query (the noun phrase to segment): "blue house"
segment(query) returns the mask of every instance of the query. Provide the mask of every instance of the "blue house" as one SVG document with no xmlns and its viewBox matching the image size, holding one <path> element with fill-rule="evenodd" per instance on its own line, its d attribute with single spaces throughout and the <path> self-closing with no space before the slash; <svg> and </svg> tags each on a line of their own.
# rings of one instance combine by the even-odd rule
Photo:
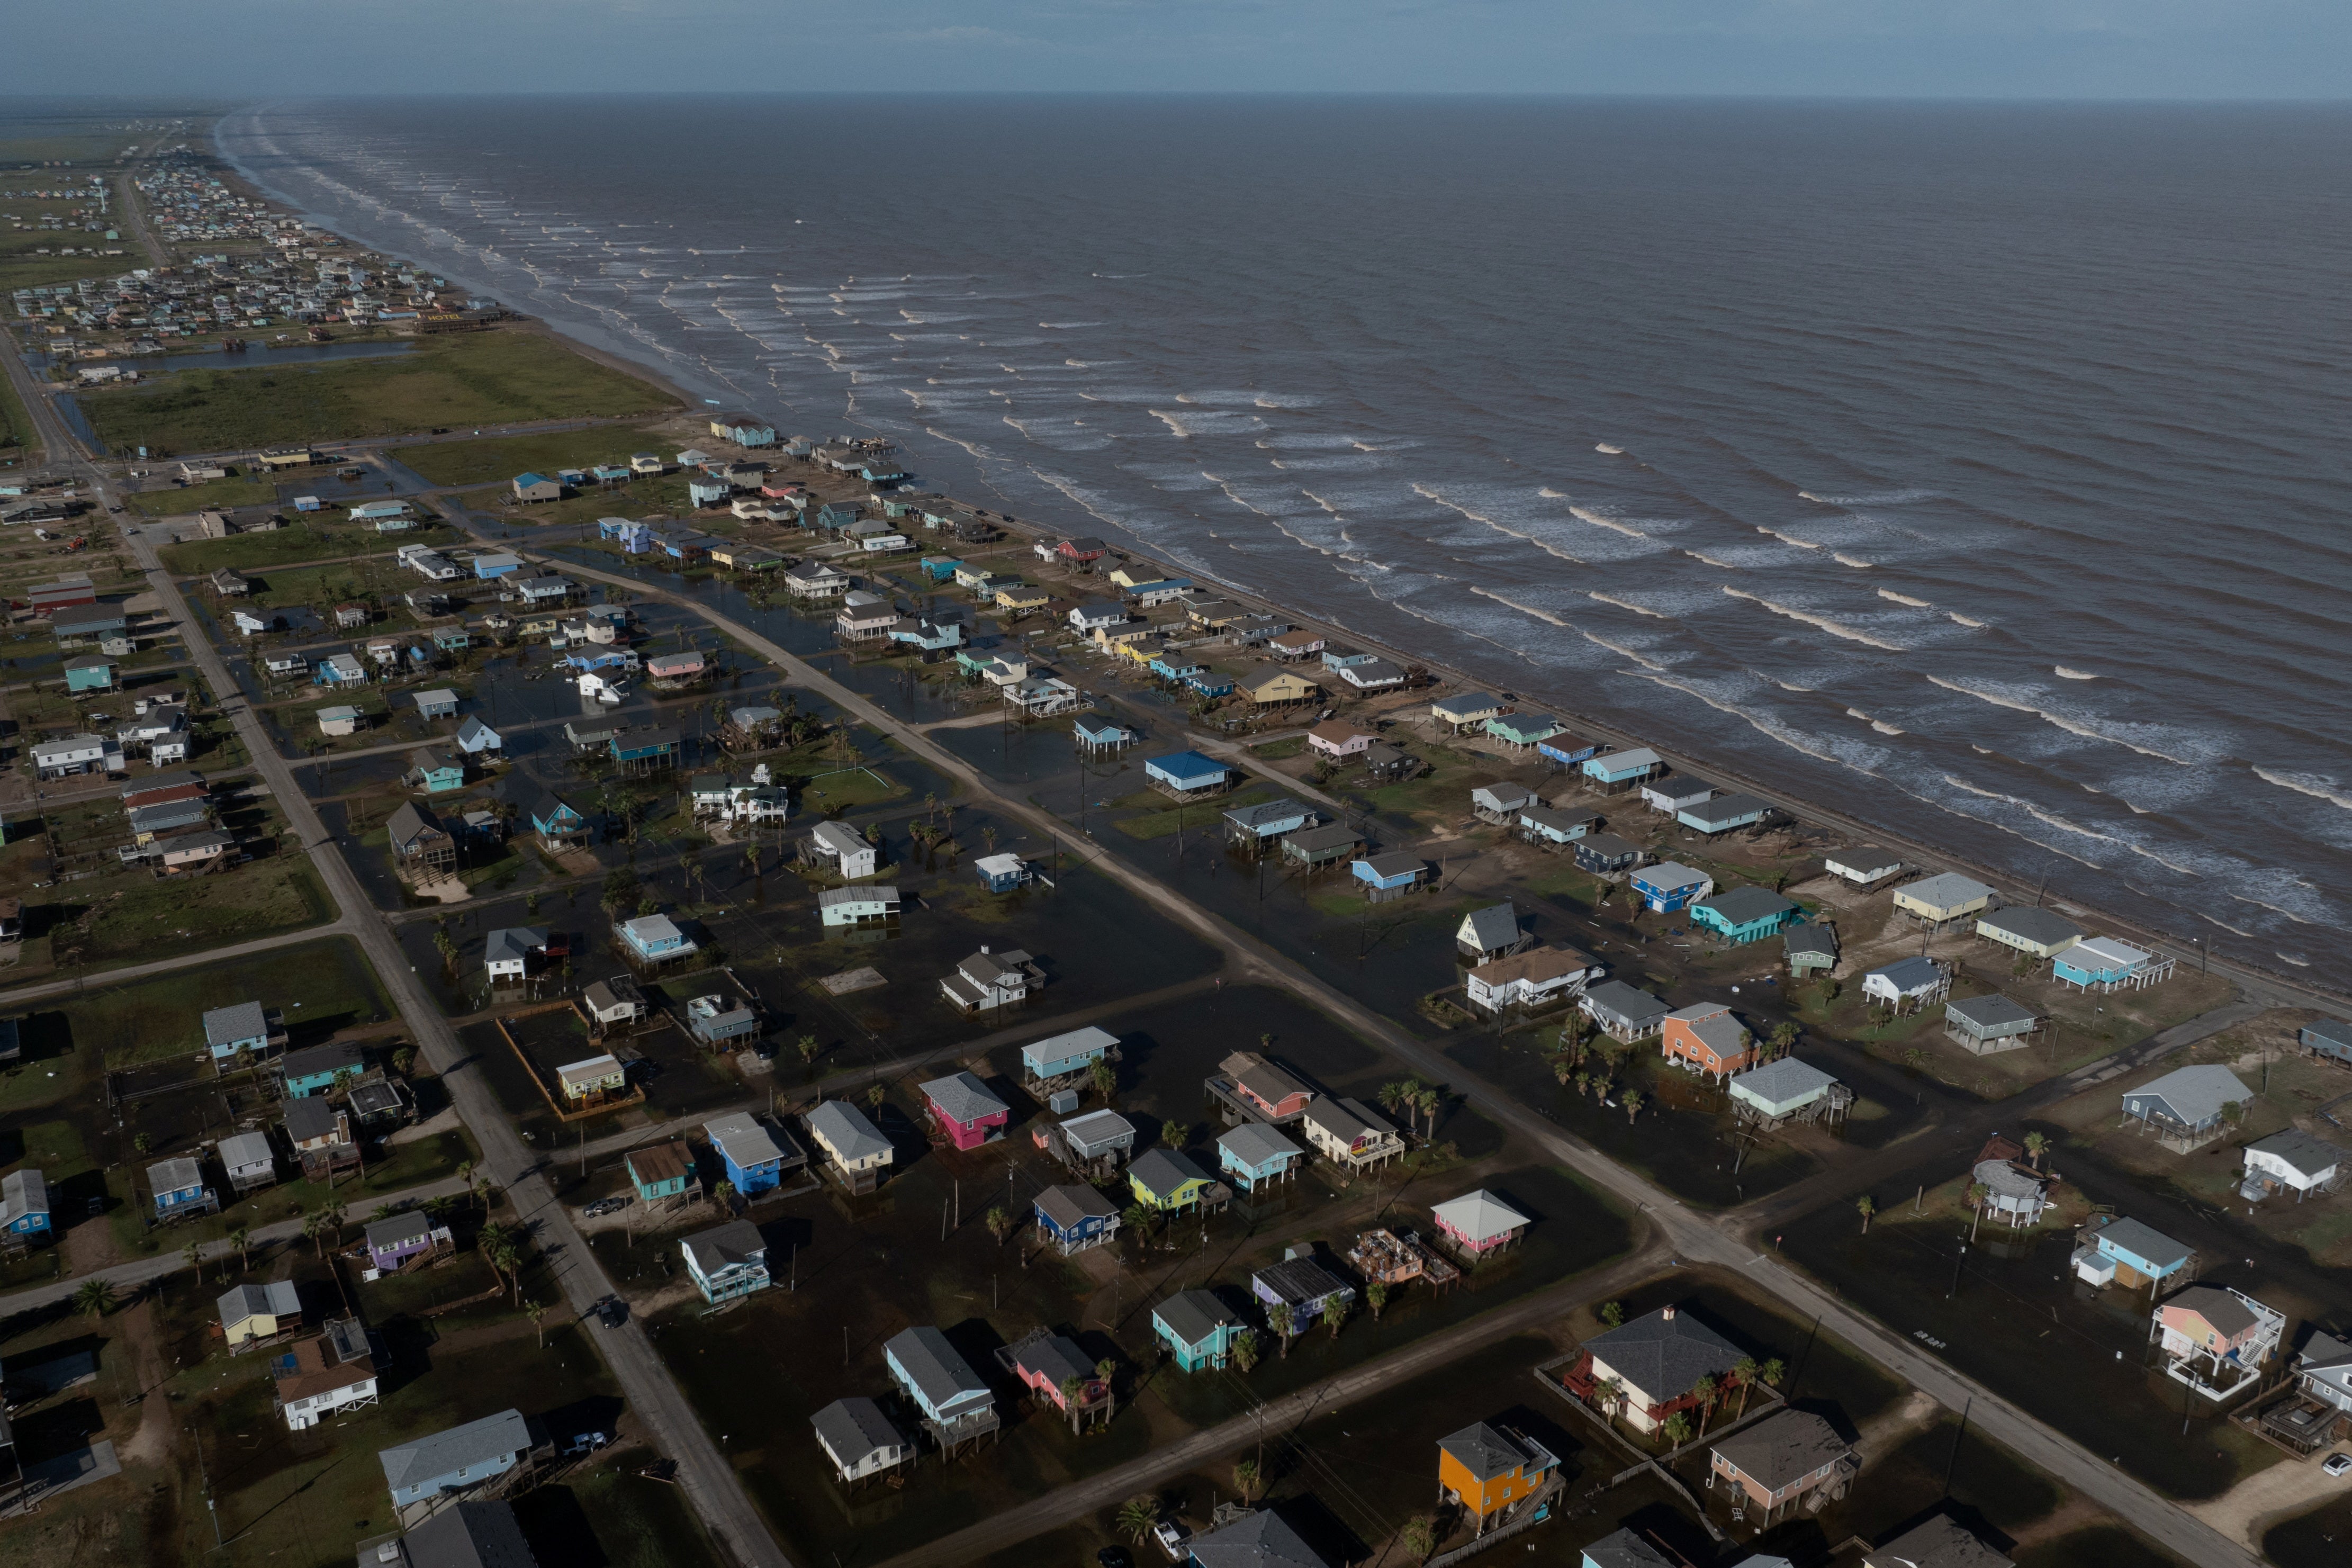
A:
<svg viewBox="0 0 2352 1568">
<path fill-rule="evenodd" d="M 422 718 L 429 720 L 456 717 L 460 700 L 455 691 L 445 688 L 414 693 L 412 699 Z"/>
<path fill-rule="evenodd" d="M 1146 760 L 1147 779 L 1165 792 L 1182 797 L 1207 793 L 1224 788 L 1231 771 L 1224 765 L 1196 752 L 1187 751 Z"/>
<path fill-rule="evenodd" d="M 2168 961 L 2158 963 L 2152 954 L 2107 936 L 2089 937 L 2057 953 L 2053 962 L 2053 978 L 2087 989 L 2109 991 L 2125 986 L 2148 984 L 2169 973 L 2173 964 Z"/>
<path fill-rule="evenodd" d="M 1630 885 L 1654 912 L 1670 913 L 1678 911 L 1696 900 L 1706 897 L 1713 890 L 1713 880 L 1710 875 L 1674 862 L 1664 862 L 1631 872 Z"/>
<path fill-rule="evenodd" d="M 1720 934 L 1730 943 L 1746 943 L 1779 934 L 1786 926 L 1802 920 L 1802 910 L 1788 899 L 1767 889 L 1750 885 L 1733 889 L 1690 906 L 1693 922 Z"/>
<path fill-rule="evenodd" d="M 2324 1016 L 2314 1020 L 2298 1030 L 2298 1043 L 2302 1048 L 2316 1056 L 2352 1064 L 2352 1023 Z"/>
<path fill-rule="evenodd" d="M 773 426 L 747 414 L 728 414 L 714 418 L 711 423 L 713 433 L 743 447 L 755 447 L 773 446 L 778 438 Z"/>
<path fill-rule="evenodd" d="M 1261 847 L 1276 842 L 1284 835 L 1314 825 L 1318 816 L 1312 809 L 1286 798 L 1271 802 L 1230 809 L 1222 814 L 1228 825 L 1229 837 L 1238 843 Z"/>
<path fill-rule="evenodd" d="M 1287 1179 L 1305 1152 L 1268 1125 L 1255 1121 L 1244 1121 L 1222 1133 L 1217 1140 L 1220 1170 L 1246 1190 L 1254 1191 L 1265 1184 Z"/>
<path fill-rule="evenodd" d="M 993 1395 L 985 1383 L 935 1326 L 911 1327 L 892 1337 L 884 1346 L 886 1363 L 890 1374 L 927 1418 L 951 1432 L 961 1426 L 993 1415 Z"/>
<path fill-rule="evenodd" d="M 698 475 L 688 479 L 688 489 L 690 501 L 697 507 L 717 506 L 728 502 L 732 494 L 733 487 L 724 479 L 709 475 Z"/>
<path fill-rule="evenodd" d="M 1395 851 L 1356 860 L 1350 866 L 1352 877 L 1374 892 L 1391 892 L 1407 890 L 1419 884 L 1427 873 L 1426 860 L 1405 851 Z"/>
<path fill-rule="evenodd" d="M 2128 1288 L 2154 1282 L 2161 1295 L 2164 1281 L 2189 1269 L 2197 1254 L 2191 1248 L 2135 1219 L 2123 1216 L 2102 1226 L 2085 1246 L 2079 1243 L 2074 1259 L 2076 1274 L 2093 1284 L 2105 1285 L 2120 1279 Z"/>
<path fill-rule="evenodd" d="M 1081 718 L 1074 722 L 1074 733 L 1078 748 L 1088 752 L 1118 749 L 1135 742 L 1139 737 L 1135 731 L 1108 719 Z"/>
<path fill-rule="evenodd" d="M 780 1186 L 786 1167 L 800 1168 L 807 1159 L 788 1136 L 772 1131 L 749 1112 L 736 1112 L 705 1122 L 705 1134 L 721 1160 L 727 1180 L 745 1197 Z"/>
<path fill-rule="evenodd" d="M 961 560 L 948 557 L 925 557 L 919 563 L 919 567 L 934 584 L 943 584 L 954 578 L 957 569 L 964 563 Z"/>
<path fill-rule="evenodd" d="M 198 1160 L 181 1156 L 151 1164 L 146 1173 L 157 1220 L 167 1221 L 191 1215 L 217 1213 L 219 1205 L 216 1194 L 205 1185 Z"/>
<path fill-rule="evenodd" d="M 463 627 L 443 627 L 433 630 L 430 639 L 436 648 L 444 653 L 454 653 L 465 651 L 472 646 L 469 634 Z"/>
<path fill-rule="evenodd" d="M 974 868 L 989 892 L 997 893 L 1013 891 L 1026 884 L 1031 879 L 1030 867 L 1020 856 L 1009 852 L 982 858 L 974 862 Z"/>
<path fill-rule="evenodd" d="M 477 580 L 492 580 L 507 576 L 519 570 L 522 564 L 520 557 L 510 552 L 486 552 L 474 558 L 471 563 Z"/>
<path fill-rule="evenodd" d="M 504 793 L 543 843 L 551 848 L 568 847 L 584 840 L 588 828 L 587 817 L 553 792 L 527 778 L 517 775 Z"/>
<path fill-rule="evenodd" d="M 1045 1189 L 1033 1201 L 1033 1210 L 1039 1229 L 1065 1257 L 1110 1240 L 1118 1231 L 1121 1218 L 1118 1209 L 1092 1186 L 1074 1184 Z"/>
<path fill-rule="evenodd" d="M 657 913 L 635 918 L 621 924 L 616 932 L 630 952 L 641 961 L 655 962 L 681 958 L 696 951 L 697 945 L 667 916 Z"/>
<path fill-rule="evenodd" d="M 1633 784 L 1652 775 L 1663 767 L 1663 761 L 1654 750 L 1639 748 L 1622 752 L 1590 756 L 1581 764 L 1584 774 L 1606 785 L 1616 786 Z"/>
<path fill-rule="evenodd" d="M 890 630 L 889 637 L 893 642 L 910 645 L 923 651 L 935 652 L 962 646 L 963 630 L 960 623 L 950 621 L 936 622 L 918 619 L 910 625 L 903 623 Z"/>
<path fill-rule="evenodd" d="M 678 738 L 676 731 L 666 728 L 652 728 L 616 735 L 609 742 L 609 749 L 615 761 L 626 765 L 633 764 L 644 768 L 675 765 L 678 746 Z"/>
<path fill-rule="evenodd" d="M 1565 733 L 1558 733 L 1539 742 L 1537 748 L 1539 755 L 1564 766 L 1579 766 L 1597 754 L 1597 745 Z"/>
<path fill-rule="evenodd" d="M 37 1167 L 26 1166 L 0 1179 L 0 1232 L 26 1240 L 52 1235 L 50 1203 L 44 1173 Z"/>
<path fill-rule="evenodd" d="M 331 1042 L 288 1053 L 278 1063 L 288 1098 L 296 1099 L 330 1093 L 334 1089 L 338 1075 L 348 1072 L 355 1077 L 364 1069 L 364 1056 L 358 1044 Z"/>
<path fill-rule="evenodd" d="M 1487 732 L 1507 744 L 1521 750 L 1536 745 L 1559 732 L 1562 728 L 1551 716 L 1538 713 L 1511 713 L 1488 720 L 1485 726 Z"/>
<path fill-rule="evenodd" d="M 463 763 L 453 754 L 438 748 L 425 747 L 410 752 L 411 767 L 404 777 L 404 782 L 428 794 L 446 793 L 463 788 L 465 781 Z"/>
<path fill-rule="evenodd" d="M 514 1408 L 378 1452 L 394 1502 L 402 1508 L 439 1496 L 443 1492 L 468 1489 L 515 1468 L 535 1447 L 528 1421 Z"/>
<path fill-rule="evenodd" d="M 818 509 L 815 519 L 815 526 L 822 530 L 837 531 L 847 528 L 861 519 L 864 509 L 853 503 L 835 501 L 824 503 Z"/>
<path fill-rule="evenodd" d="M 1095 1061 L 1105 1059 L 1117 1046 L 1116 1037 L 1097 1026 L 1091 1026 L 1029 1044 L 1020 1053 L 1026 1080 L 1035 1083 L 1088 1070 Z"/>
<path fill-rule="evenodd" d="M 1187 1372 L 1226 1366 L 1234 1339 L 1244 1330 L 1240 1319 L 1208 1290 L 1193 1289 L 1179 1293 L 1152 1308 L 1153 1336 L 1169 1348 L 1178 1365 Z"/>
<path fill-rule="evenodd" d="M 1584 810 L 1566 809 L 1539 805 L 1528 805 L 1521 806 L 1517 821 L 1518 828 L 1529 840 L 1558 845 L 1570 844 L 1585 836 L 1598 826 L 1601 819 L 1598 814 Z"/>
<path fill-rule="evenodd" d="M 270 1037 L 265 1012 L 259 1001 L 248 1001 L 205 1012 L 202 1017 L 202 1026 L 210 1053 L 215 1062 L 246 1051 L 259 1056 L 265 1052 Z"/>
<path fill-rule="evenodd" d="M 1156 675 L 1171 681 L 1182 681 L 1204 673 L 1205 667 L 1180 654 L 1163 653 L 1156 656 L 1148 662 L 1147 668 Z"/>
<path fill-rule="evenodd" d="M 1192 674 L 1185 679 L 1183 684 L 1203 699 L 1213 700 L 1231 695 L 1236 688 L 1233 678 L 1204 672 Z"/>
</svg>

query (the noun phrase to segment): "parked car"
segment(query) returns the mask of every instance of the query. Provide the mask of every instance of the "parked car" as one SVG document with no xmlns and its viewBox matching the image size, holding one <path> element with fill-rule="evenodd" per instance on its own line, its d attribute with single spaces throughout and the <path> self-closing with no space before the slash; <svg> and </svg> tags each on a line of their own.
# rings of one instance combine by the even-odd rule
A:
<svg viewBox="0 0 2352 1568">
<path fill-rule="evenodd" d="M 2323 1473 L 2331 1478 L 2340 1478 L 2352 1471 L 2352 1454 L 2338 1454 L 2331 1456 L 2322 1466 Z"/>
<path fill-rule="evenodd" d="M 1124 1547 L 1108 1546 L 1101 1549 L 1096 1553 L 1096 1560 L 1101 1568 L 1133 1568 L 1133 1557 Z"/>
<path fill-rule="evenodd" d="M 576 1456 L 590 1453 L 607 1446 L 609 1439 L 605 1433 L 597 1431 L 583 1433 L 574 1436 L 564 1451 L 567 1456 Z"/>
<path fill-rule="evenodd" d="M 584 1217 L 594 1218 L 619 1212 L 625 1207 L 630 1200 L 625 1195 L 614 1195 L 596 1200 L 584 1206 L 582 1212 Z"/>
<path fill-rule="evenodd" d="M 1184 1543 L 1189 1536 L 1181 1525 L 1173 1521 L 1161 1521 L 1153 1530 L 1152 1538 L 1172 1562 L 1181 1562 L 1184 1555 Z"/>
</svg>

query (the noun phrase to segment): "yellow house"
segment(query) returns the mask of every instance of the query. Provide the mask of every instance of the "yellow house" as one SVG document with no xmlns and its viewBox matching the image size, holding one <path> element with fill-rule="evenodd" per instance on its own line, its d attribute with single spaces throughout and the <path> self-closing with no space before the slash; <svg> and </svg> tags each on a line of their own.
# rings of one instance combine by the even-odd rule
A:
<svg viewBox="0 0 2352 1568">
<path fill-rule="evenodd" d="M 1166 574 L 1156 567 L 1145 563 L 1134 562 L 1115 570 L 1110 575 L 1111 583 L 1124 588 L 1133 588 L 1148 583 L 1165 581 Z"/>
<path fill-rule="evenodd" d="M 575 1101 L 585 1100 L 596 1096 L 620 1093 L 626 1086 L 626 1067 L 612 1056 L 608 1054 L 558 1067 L 558 1076 L 565 1098 Z"/>
<path fill-rule="evenodd" d="M 1146 666 L 1160 654 L 1161 645 L 1147 637 L 1127 639 L 1117 645 L 1116 651 L 1122 657 L 1139 665 Z"/>
<path fill-rule="evenodd" d="M 1296 671 L 1271 666 L 1260 666 L 1237 678 L 1236 689 L 1252 701 L 1263 704 L 1305 700 L 1318 695 L 1318 686 Z"/>
<path fill-rule="evenodd" d="M 1946 873 L 1895 889 L 1892 900 L 1895 909 L 1937 926 L 1981 913 L 1987 909 L 1993 893 L 1992 888 L 1958 873 Z"/>
<path fill-rule="evenodd" d="M 995 590 L 995 603 L 998 608 L 1019 614 L 1025 614 L 1045 608 L 1051 597 L 1047 591 L 1036 586 L 1016 584 Z"/>
<path fill-rule="evenodd" d="M 239 1285 L 217 1299 L 218 1320 L 227 1347 L 233 1349 L 250 1341 L 267 1341 L 284 1330 L 300 1326 L 302 1310 L 295 1285 L 283 1279 L 268 1285 Z"/>
<path fill-rule="evenodd" d="M 1131 646 L 1139 646 L 1148 641 L 1156 642 L 1161 635 L 1160 628 L 1146 623 L 1130 623 L 1118 626 L 1097 627 L 1093 634 L 1097 646 L 1108 649 L 1123 649 Z"/>
</svg>

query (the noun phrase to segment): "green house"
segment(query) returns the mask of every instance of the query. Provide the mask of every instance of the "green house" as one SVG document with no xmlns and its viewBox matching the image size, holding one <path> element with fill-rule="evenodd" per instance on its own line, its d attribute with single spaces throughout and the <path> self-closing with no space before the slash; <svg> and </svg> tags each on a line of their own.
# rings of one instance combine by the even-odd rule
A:
<svg viewBox="0 0 2352 1568">
<path fill-rule="evenodd" d="M 1213 1294 L 1201 1289 L 1179 1293 L 1156 1306 L 1151 1312 L 1154 1337 L 1168 1347 L 1178 1365 L 1186 1372 L 1225 1366 L 1234 1341 L 1244 1330 L 1241 1321 Z"/>
<path fill-rule="evenodd" d="M 625 1157 L 625 1168 L 639 1201 L 650 1203 L 699 1192 L 699 1181 L 690 1147 L 681 1139 L 630 1151 Z"/>
<path fill-rule="evenodd" d="M 1139 1202 L 1161 1211 L 1173 1212 L 1199 1205 L 1206 1190 L 1213 1184 L 1213 1178 L 1179 1152 L 1154 1148 L 1134 1161 L 1129 1168 L 1130 1187 Z"/>
<path fill-rule="evenodd" d="M 113 658 L 100 654 L 79 656 L 66 661 L 64 667 L 68 692 L 106 691 L 113 689 L 116 684 L 118 663 Z"/>
</svg>

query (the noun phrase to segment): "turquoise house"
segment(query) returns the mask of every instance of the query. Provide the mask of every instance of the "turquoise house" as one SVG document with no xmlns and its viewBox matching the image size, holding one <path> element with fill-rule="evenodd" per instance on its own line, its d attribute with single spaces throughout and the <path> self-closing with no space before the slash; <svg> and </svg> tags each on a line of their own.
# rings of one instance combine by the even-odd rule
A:
<svg viewBox="0 0 2352 1568">
<path fill-rule="evenodd" d="M 1240 1320 L 1207 1289 L 1186 1290 L 1157 1305 L 1152 1311 L 1153 1336 L 1168 1348 L 1178 1365 L 1187 1372 L 1226 1366 L 1234 1342 L 1244 1330 Z"/>
<path fill-rule="evenodd" d="M 1788 926 L 1801 921 L 1803 911 L 1790 900 L 1767 889 L 1752 885 L 1737 888 L 1689 906 L 1693 922 L 1716 932 L 1736 945 L 1776 936 Z"/>
<path fill-rule="evenodd" d="M 1289 1177 L 1304 1152 L 1269 1126 L 1255 1121 L 1244 1121 L 1222 1133 L 1217 1141 L 1220 1170 L 1248 1192 Z"/>
<path fill-rule="evenodd" d="M 446 654 L 466 651 L 471 646 L 469 634 L 461 627 L 446 627 L 434 630 L 430 638 L 436 647 Z"/>
<path fill-rule="evenodd" d="M 647 1204 L 700 1190 L 695 1161 L 688 1146 L 682 1141 L 673 1141 L 630 1151 L 625 1157 L 625 1166 L 638 1199 Z"/>
<path fill-rule="evenodd" d="M 1560 731 L 1562 727 L 1549 716 L 1538 713 L 1511 713 L 1486 720 L 1485 728 L 1489 734 L 1509 745 L 1524 748 L 1537 745 Z"/>
<path fill-rule="evenodd" d="M 1633 783 L 1650 776 L 1663 768 L 1663 761 L 1654 750 L 1638 748 L 1626 751 L 1587 757 L 1581 764 L 1583 773 L 1603 784 L 1613 786 Z"/>
<path fill-rule="evenodd" d="M 421 748 L 411 753 L 411 767 L 404 781 L 429 795 L 456 791 L 464 788 L 465 772 L 462 761 L 453 753 L 440 748 Z"/>
<path fill-rule="evenodd" d="M 117 660 L 103 654 L 79 656 L 67 661 L 64 665 L 68 692 L 104 691 L 112 689 L 116 681 Z"/>
</svg>

